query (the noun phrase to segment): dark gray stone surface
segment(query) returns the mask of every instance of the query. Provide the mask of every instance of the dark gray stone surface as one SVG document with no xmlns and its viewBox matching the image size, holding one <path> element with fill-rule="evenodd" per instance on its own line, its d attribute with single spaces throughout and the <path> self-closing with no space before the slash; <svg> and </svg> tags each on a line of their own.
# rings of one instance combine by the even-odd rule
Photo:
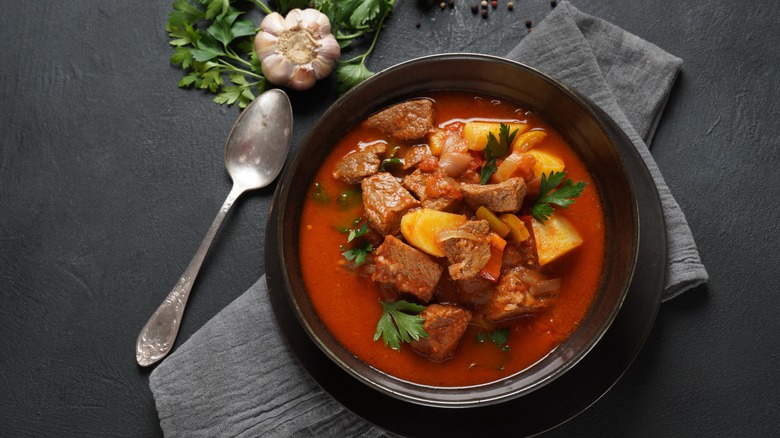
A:
<svg viewBox="0 0 780 438">
<path fill-rule="evenodd" d="M 207 94 L 176 88 L 182 72 L 167 63 L 171 53 L 164 27 L 171 2 L 30 1 L 7 2 L 0 17 L 0 381 L 0 435 L 113 436 L 153 436 L 161 433 L 147 380 L 149 373 L 134 364 L 134 343 L 139 330 L 186 266 L 231 186 L 222 163 L 223 143 L 239 109 L 217 106 Z M 572 0 L 578 9 L 605 19 L 683 59 L 684 65 L 651 148 L 673 194 L 686 214 L 711 277 L 709 283 L 663 305 L 646 346 L 623 378 L 599 401 L 578 417 L 550 432 L 549 436 L 769 436 L 777 433 L 780 422 L 780 394 L 775 383 L 780 370 L 777 349 L 780 344 L 778 250 L 780 109 L 779 2 Z M 504 3 L 486 20 L 472 14 L 467 0 L 446 11 L 419 6 L 424 2 L 400 1 L 369 64 L 375 71 L 421 55 L 458 51 L 505 55 L 527 32 L 525 21 L 539 22 L 551 9 L 548 0 L 519 0 L 510 13 Z M 177 343 L 184 341 L 206 321 L 245 290 L 263 273 L 263 238 L 273 186 L 242 198 L 227 219 L 197 281 Z M 296 119 L 294 148 L 335 97 L 327 81 L 309 92 L 292 94 Z M 224 291 L 220 294 L 200 294 L 197 290 Z"/>
</svg>

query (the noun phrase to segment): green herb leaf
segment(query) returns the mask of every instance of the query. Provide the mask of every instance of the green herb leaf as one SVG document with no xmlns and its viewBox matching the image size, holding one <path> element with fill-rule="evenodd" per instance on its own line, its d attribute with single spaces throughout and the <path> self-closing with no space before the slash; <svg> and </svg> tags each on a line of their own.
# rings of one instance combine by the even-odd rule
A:
<svg viewBox="0 0 780 438">
<path fill-rule="evenodd" d="M 365 65 L 361 62 L 355 63 L 339 62 L 336 67 L 335 73 L 338 84 L 338 93 L 344 93 L 358 84 L 372 76 L 374 73 L 367 69 Z"/>
<path fill-rule="evenodd" d="M 502 158 L 508 154 L 511 145 L 518 131 L 516 129 L 510 132 L 510 128 L 508 124 L 500 123 L 499 130 L 499 136 L 497 139 L 492 132 L 488 132 L 488 137 L 487 144 L 484 150 L 485 162 L 481 170 L 481 178 L 480 182 L 483 186 L 488 183 L 489 179 L 497 169 L 496 162 L 497 158 Z"/>
<path fill-rule="evenodd" d="M 377 324 L 373 340 L 376 341 L 381 337 L 385 346 L 389 346 L 395 350 L 400 351 L 401 346 L 401 342 L 410 343 L 421 338 L 427 338 L 428 336 L 424 329 L 424 319 L 418 315 L 426 308 L 424 306 L 403 300 L 392 303 L 388 303 L 380 301 L 383 309 L 383 313 Z"/>
<path fill-rule="evenodd" d="M 315 182 L 314 186 L 313 197 L 317 202 L 323 203 L 327 203 L 330 199 L 330 197 L 319 182 Z"/>
<path fill-rule="evenodd" d="M 579 197 L 588 183 L 582 182 L 573 183 L 571 179 L 566 179 L 566 172 L 557 172 L 553 171 L 548 174 L 542 174 L 539 195 L 532 207 L 532 215 L 537 221 L 542 222 L 549 220 L 554 211 L 552 205 L 557 205 L 561 207 L 566 208 L 575 201 L 575 198 Z"/>
<path fill-rule="evenodd" d="M 348 248 L 343 245 L 341 247 L 343 257 L 348 261 L 353 262 L 355 266 L 359 266 L 364 263 L 368 255 L 374 248 L 372 244 L 369 241 L 360 239 L 363 241 L 354 242 L 352 248 Z M 362 220 L 362 218 L 357 218 L 353 223 L 354 228 L 343 231 L 348 232 L 347 243 L 351 243 L 358 238 L 363 236 L 368 233 L 370 229 L 367 222 L 363 222 L 358 228 L 357 226 Z"/>
<path fill-rule="evenodd" d="M 293 8 L 315 7 L 329 17 L 332 31 L 343 49 L 354 41 L 373 34 L 373 38 L 368 49 L 361 54 L 338 65 L 335 73 L 339 93 L 343 93 L 372 75 L 365 65 L 366 58 L 372 53 L 385 20 L 391 13 L 396 0 L 276 0 L 272 2 L 253 0 L 246 2 L 235 0 L 174 0 L 165 26 L 175 53 L 170 58 L 170 62 L 184 70 L 184 76 L 179 82 L 180 88 L 199 88 L 216 94 L 214 101 L 220 104 L 237 105 L 243 108 L 268 87 L 252 43 L 260 23 L 238 18 L 254 8 L 264 15 L 273 12 L 269 5 L 275 6 L 274 10 L 284 15 Z M 233 78 L 239 74 L 246 79 L 241 83 Z M 229 84 L 222 76 L 232 75 Z"/>
<path fill-rule="evenodd" d="M 386 171 L 389 166 L 392 166 L 403 165 L 403 161 L 401 159 L 397 158 L 389 158 L 382 160 L 382 161 L 380 165 L 379 171 L 382 172 Z"/>
<path fill-rule="evenodd" d="M 358 246 L 349 249 L 342 252 L 342 256 L 348 261 L 352 261 L 356 267 L 364 264 L 368 254 L 374 249 L 372 244 L 369 242 L 364 242 Z"/>
<path fill-rule="evenodd" d="M 503 351 L 507 352 L 511 349 L 507 344 L 509 337 L 510 332 L 508 328 L 498 328 L 497 330 L 484 332 L 481 330 L 477 332 L 476 338 L 478 342 L 483 343 L 489 341 L 493 343 L 497 346 Z"/>
<path fill-rule="evenodd" d="M 349 209 L 354 207 L 358 205 L 362 205 L 362 194 L 361 190 L 357 189 L 349 189 L 338 194 L 336 199 L 337 203 L 341 208 L 345 209 Z"/>
<path fill-rule="evenodd" d="M 352 241 L 356 238 L 364 235 L 369 231 L 368 224 L 367 222 L 363 222 L 361 226 L 358 228 L 350 230 L 349 234 L 348 235 L 347 242 L 351 242 Z"/>
</svg>

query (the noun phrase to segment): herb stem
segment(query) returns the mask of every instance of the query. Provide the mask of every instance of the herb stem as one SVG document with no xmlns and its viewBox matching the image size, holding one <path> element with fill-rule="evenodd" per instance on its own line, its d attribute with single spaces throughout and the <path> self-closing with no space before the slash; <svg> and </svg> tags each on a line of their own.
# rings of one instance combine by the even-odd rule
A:
<svg viewBox="0 0 780 438">
<path fill-rule="evenodd" d="M 366 58 L 372 53 L 375 47 L 378 40 L 379 35 L 383 29 L 384 23 L 391 13 L 396 0 L 393 0 L 387 3 L 391 6 L 384 12 L 378 24 L 377 28 L 374 34 L 371 44 L 368 49 L 364 53 L 344 62 L 345 63 L 351 63 L 355 61 L 360 60 L 361 65 L 365 65 Z"/>
<path fill-rule="evenodd" d="M 232 64 L 224 60 L 220 59 L 219 58 L 218 63 L 224 67 L 231 70 L 260 79 L 263 79 L 263 76 L 254 72 L 239 68 Z"/>
<path fill-rule="evenodd" d="M 268 15 L 274 12 L 266 5 L 266 4 L 259 0 L 250 0 L 250 1 L 261 9 L 264 14 Z"/>
</svg>

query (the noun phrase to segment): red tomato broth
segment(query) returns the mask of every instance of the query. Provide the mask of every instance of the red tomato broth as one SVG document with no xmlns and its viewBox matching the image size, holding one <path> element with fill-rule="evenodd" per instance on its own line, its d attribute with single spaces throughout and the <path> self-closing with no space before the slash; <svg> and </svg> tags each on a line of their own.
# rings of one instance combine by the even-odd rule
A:
<svg viewBox="0 0 780 438">
<path fill-rule="evenodd" d="M 300 227 L 300 257 L 303 279 L 313 306 L 321 320 L 339 342 L 357 357 L 373 367 L 400 379 L 432 386 L 465 386 L 491 382 L 521 371 L 543 358 L 571 334 L 586 313 L 599 285 L 604 257 L 605 230 L 600 200 L 595 186 L 583 163 L 562 137 L 536 115 L 510 103 L 462 92 L 437 92 L 426 95 L 436 102 L 435 125 L 444 126 L 453 121 L 478 118 L 483 119 L 519 120 L 546 131 L 548 136 L 535 148 L 553 153 L 566 163 L 567 178 L 588 183 L 581 196 L 566 209 L 556 207 L 556 214 L 562 214 L 574 224 L 584 241 L 580 247 L 542 268 L 545 274 L 562 279 L 561 289 L 555 304 L 534 314 L 499 323 L 497 327 L 510 327 L 509 351 L 503 351 L 490 341 L 477 342 L 478 326 L 471 324 L 460 342 L 454 358 L 438 364 L 412 350 L 408 344 L 402 344 L 401 351 L 394 350 L 373 338 L 377 323 L 382 313 L 379 288 L 369 277 L 347 269 L 341 248 L 346 242 L 346 235 L 337 228 L 348 226 L 362 214 L 362 206 L 343 208 L 334 207 L 334 198 L 341 192 L 356 188 L 332 178 L 332 170 L 339 159 L 360 145 L 384 137 L 377 131 L 356 126 L 342 138 L 325 160 L 313 181 L 302 212 Z M 317 202 L 313 197 L 315 182 L 329 198 L 329 202 Z"/>
</svg>

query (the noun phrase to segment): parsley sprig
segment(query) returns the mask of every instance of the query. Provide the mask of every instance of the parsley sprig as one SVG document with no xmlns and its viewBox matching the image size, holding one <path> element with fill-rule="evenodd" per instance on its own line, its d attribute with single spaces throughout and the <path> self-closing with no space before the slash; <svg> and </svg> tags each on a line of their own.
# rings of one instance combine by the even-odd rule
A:
<svg viewBox="0 0 780 438">
<path fill-rule="evenodd" d="M 488 132 L 488 139 L 487 144 L 484 150 L 485 161 L 481 170 L 481 185 L 487 184 L 490 178 L 497 170 L 496 161 L 498 158 L 502 158 L 508 154 L 511 145 L 518 131 L 516 129 L 510 132 L 510 126 L 501 122 L 500 126 L 498 139 L 492 132 Z"/>
<path fill-rule="evenodd" d="M 393 349 L 399 351 L 401 347 L 401 342 L 411 343 L 411 341 L 429 337 L 424 328 L 425 319 L 418 315 L 425 309 L 425 306 L 413 303 L 404 300 L 400 300 L 392 303 L 380 301 L 383 309 L 383 313 L 378 322 L 376 327 L 376 331 L 373 338 L 375 342 L 381 337 L 385 346 L 389 346 Z"/>
<path fill-rule="evenodd" d="M 575 198 L 579 197 L 588 183 L 582 182 L 573 183 L 571 179 L 566 179 L 566 172 L 557 172 L 553 171 L 548 174 L 542 174 L 539 195 L 532 207 L 532 215 L 537 221 L 542 222 L 549 220 L 554 211 L 552 204 L 565 208 L 575 202 Z"/>
<path fill-rule="evenodd" d="M 174 52 L 169 61 L 184 70 L 185 74 L 178 84 L 180 88 L 196 88 L 216 94 L 214 101 L 220 104 L 237 105 L 242 109 L 269 86 L 264 76 L 254 50 L 254 37 L 259 27 L 259 23 L 245 17 L 251 12 L 258 12 L 264 16 L 275 11 L 261 0 L 174 0 L 166 26 Z M 373 34 L 369 48 L 357 56 L 337 63 L 335 75 L 339 92 L 343 93 L 374 74 L 365 65 L 367 59 L 373 51 L 384 23 L 391 14 L 396 0 L 277 0 L 270 3 L 276 6 L 276 11 L 284 15 L 292 8 L 314 7 L 329 17 L 332 31 L 343 49 L 356 41 Z"/>
</svg>

